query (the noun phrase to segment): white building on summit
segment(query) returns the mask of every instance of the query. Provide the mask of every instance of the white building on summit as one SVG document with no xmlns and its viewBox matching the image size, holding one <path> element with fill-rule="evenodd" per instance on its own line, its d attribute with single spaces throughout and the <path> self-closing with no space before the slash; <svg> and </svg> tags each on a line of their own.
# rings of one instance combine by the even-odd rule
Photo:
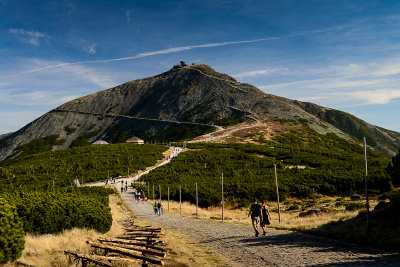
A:
<svg viewBox="0 0 400 267">
<path fill-rule="evenodd" d="M 109 144 L 109 143 L 103 140 L 99 140 L 94 142 L 93 141 L 92 145 L 100 145 Z"/>
<path fill-rule="evenodd" d="M 144 140 L 143 140 L 139 138 L 134 136 L 135 137 L 129 138 L 131 139 L 126 140 L 126 143 L 131 143 L 140 144 L 144 144 Z"/>
</svg>

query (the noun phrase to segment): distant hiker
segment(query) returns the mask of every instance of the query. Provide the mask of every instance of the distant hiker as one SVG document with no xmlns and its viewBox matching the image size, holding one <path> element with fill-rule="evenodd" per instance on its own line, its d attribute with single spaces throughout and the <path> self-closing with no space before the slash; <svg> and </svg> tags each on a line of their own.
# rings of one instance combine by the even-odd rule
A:
<svg viewBox="0 0 400 267">
<path fill-rule="evenodd" d="M 160 216 L 162 212 L 162 203 L 160 200 L 157 204 L 157 215 Z"/>
<path fill-rule="evenodd" d="M 121 195 L 123 193 L 124 189 L 124 188 L 125 187 L 121 186 Z"/>
<path fill-rule="evenodd" d="M 270 224 L 271 217 L 268 206 L 265 204 L 265 200 L 263 200 L 262 203 L 261 207 L 262 215 L 262 220 L 260 224 L 263 230 L 263 234 L 265 237 L 266 233 L 266 225 L 270 225 L 271 223 Z"/>
<path fill-rule="evenodd" d="M 143 196 L 143 201 L 147 200 L 146 199 L 146 197 L 143 191 L 142 198 Z"/>
<path fill-rule="evenodd" d="M 259 234 L 259 230 L 258 232 L 260 220 L 261 221 L 262 221 L 262 217 L 261 208 L 260 204 L 256 203 L 258 202 L 257 198 L 254 198 L 254 201 L 250 208 L 248 215 L 249 217 L 251 214 L 252 224 L 255 231 L 255 234 L 256 238 Z"/>
<path fill-rule="evenodd" d="M 128 185 L 127 184 L 127 180 L 125 183 L 125 191 L 127 191 Z"/>
<path fill-rule="evenodd" d="M 156 215 L 158 210 L 157 206 L 157 202 L 155 201 L 153 206 L 154 210 L 154 212 Z"/>
<path fill-rule="evenodd" d="M 141 193 L 139 190 L 137 193 L 137 202 L 138 204 L 141 197 Z"/>
</svg>

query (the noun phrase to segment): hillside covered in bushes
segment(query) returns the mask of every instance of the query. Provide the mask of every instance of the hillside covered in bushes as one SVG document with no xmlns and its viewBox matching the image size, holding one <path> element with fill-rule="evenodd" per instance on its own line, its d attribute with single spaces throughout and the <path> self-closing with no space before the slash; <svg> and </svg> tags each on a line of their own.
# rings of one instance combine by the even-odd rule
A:
<svg viewBox="0 0 400 267">
<path fill-rule="evenodd" d="M 364 167 L 363 148 L 359 144 L 346 141 L 333 134 L 321 135 L 308 128 L 300 135 L 295 132 L 290 132 L 277 137 L 274 142 L 265 142 L 265 145 L 245 144 L 187 144 L 190 150 L 181 154 L 168 165 L 158 168 L 143 178 L 150 184 L 160 185 L 165 188 L 169 185 L 172 198 L 179 199 L 178 187 L 182 186 L 182 199 L 195 203 L 195 182 L 199 185 L 199 204 L 206 207 L 219 203 L 221 195 L 221 175 L 224 174 L 224 189 L 226 198 L 246 205 L 254 197 L 263 198 L 271 200 L 276 198 L 274 171 L 274 164 L 278 165 L 277 169 L 281 199 L 287 196 L 300 197 L 307 197 L 315 193 L 347 196 L 364 190 Z M 392 181 L 385 171 L 390 159 L 386 154 L 368 149 L 369 186 L 372 194 L 392 190 Z M 163 195 L 168 191 L 163 189 Z"/>
<path fill-rule="evenodd" d="M 32 155 L 23 156 L 7 162 L 0 165 L 0 191 L 9 191 L 15 188 L 25 188 L 48 189 L 53 187 L 53 180 L 55 187 L 63 187 L 71 185 L 74 179 L 85 182 L 103 180 L 110 176 L 128 175 L 128 167 L 131 174 L 154 164 L 163 157 L 162 153 L 168 149 L 164 146 L 127 144 L 110 144 L 108 145 L 94 145 L 82 147 L 77 147 L 44 152 Z"/>
</svg>

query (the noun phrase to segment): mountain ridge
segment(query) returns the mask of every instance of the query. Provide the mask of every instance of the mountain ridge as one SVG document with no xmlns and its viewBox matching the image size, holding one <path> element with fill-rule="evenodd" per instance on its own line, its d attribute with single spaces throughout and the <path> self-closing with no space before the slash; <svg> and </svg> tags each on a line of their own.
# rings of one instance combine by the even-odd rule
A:
<svg viewBox="0 0 400 267">
<path fill-rule="evenodd" d="M 367 136 L 368 144 L 392 155 L 400 145 L 400 133 L 369 124 L 350 114 L 313 104 L 290 99 L 265 93 L 254 86 L 239 82 L 228 75 L 219 73 L 206 65 L 193 65 L 173 68 L 161 74 L 124 83 L 120 85 L 69 101 L 52 110 L 15 132 L 0 139 L 0 160 L 20 154 L 20 147 L 32 141 L 52 135 L 57 135 L 60 139 L 65 140 L 63 144 L 51 146 L 52 148 L 69 147 L 75 140 L 87 138 L 87 142 L 102 139 L 121 142 L 134 135 L 147 139 L 155 137 L 160 133 L 173 132 L 178 128 L 183 132 L 194 131 L 194 136 L 211 131 L 212 127 L 224 122 L 235 123 L 243 121 L 252 121 L 256 123 L 281 120 L 283 124 L 289 121 L 306 125 L 321 134 L 333 133 L 351 142 L 359 140 L 361 135 Z"/>
</svg>

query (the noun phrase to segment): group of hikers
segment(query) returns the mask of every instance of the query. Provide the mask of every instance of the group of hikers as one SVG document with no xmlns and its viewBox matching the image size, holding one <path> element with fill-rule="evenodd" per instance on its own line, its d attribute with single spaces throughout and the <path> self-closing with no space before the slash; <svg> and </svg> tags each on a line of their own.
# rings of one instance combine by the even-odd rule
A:
<svg viewBox="0 0 400 267">
<path fill-rule="evenodd" d="M 140 199 L 142 199 L 144 202 L 146 199 L 146 197 L 144 192 L 142 191 L 144 190 L 137 190 L 139 191 L 135 191 L 133 192 L 134 196 L 134 197 L 137 201 L 138 204 Z"/>
<path fill-rule="evenodd" d="M 125 181 L 125 184 L 123 180 L 121 180 L 121 193 L 126 192 L 128 187 L 127 181 Z"/>
<path fill-rule="evenodd" d="M 266 205 L 264 199 L 261 203 L 261 206 L 258 202 L 257 198 L 254 198 L 254 203 L 250 206 L 250 210 L 248 216 L 250 217 L 251 215 L 252 224 L 255 231 L 256 238 L 259 234 L 259 224 L 263 230 L 263 234 L 265 237 L 266 233 L 266 225 L 270 225 L 271 216 L 267 205 Z"/>
</svg>

